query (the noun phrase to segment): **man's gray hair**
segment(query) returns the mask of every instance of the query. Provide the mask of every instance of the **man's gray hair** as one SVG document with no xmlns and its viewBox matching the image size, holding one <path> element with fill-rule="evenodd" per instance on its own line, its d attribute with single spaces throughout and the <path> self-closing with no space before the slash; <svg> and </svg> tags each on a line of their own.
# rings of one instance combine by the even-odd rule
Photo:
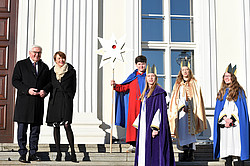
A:
<svg viewBox="0 0 250 166">
<path fill-rule="evenodd" d="M 42 53 L 42 47 L 38 45 L 32 45 L 30 49 L 31 52 L 33 48 L 40 48 L 40 49 Z"/>
</svg>

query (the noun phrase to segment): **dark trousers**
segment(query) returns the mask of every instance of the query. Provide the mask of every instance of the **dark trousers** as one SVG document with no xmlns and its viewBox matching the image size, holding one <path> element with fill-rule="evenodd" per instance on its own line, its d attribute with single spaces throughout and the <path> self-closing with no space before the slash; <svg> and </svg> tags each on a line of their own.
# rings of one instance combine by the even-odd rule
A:
<svg viewBox="0 0 250 166">
<path fill-rule="evenodd" d="M 26 149 L 27 141 L 27 135 L 28 123 L 18 123 L 17 136 L 18 144 L 20 149 L 18 151 L 21 156 L 27 154 L 27 147 Z M 38 143 L 40 131 L 40 125 L 34 124 L 30 124 L 30 129 L 29 146 L 29 155 L 31 155 L 35 154 L 38 149 Z"/>
</svg>

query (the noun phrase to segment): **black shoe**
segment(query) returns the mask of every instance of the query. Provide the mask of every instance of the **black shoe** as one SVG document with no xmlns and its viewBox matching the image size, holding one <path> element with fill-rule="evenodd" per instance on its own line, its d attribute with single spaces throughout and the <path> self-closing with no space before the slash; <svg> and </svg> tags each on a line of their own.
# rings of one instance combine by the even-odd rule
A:
<svg viewBox="0 0 250 166">
<path fill-rule="evenodd" d="M 189 152 L 187 161 L 188 160 L 189 161 L 194 161 L 195 157 L 194 159 L 194 150 L 192 148 Z"/>
<path fill-rule="evenodd" d="M 180 161 L 188 161 L 188 150 L 184 150 L 184 152 L 180 158 Z"/>
<path fill-rule="evenodd" d="M 225 166 L 232 166 L 232 157 L 231 156 L 224 158 L 226 159 Z"/>
<path fill-rule="evenodd" d="M 62 155 L 62 153 L 57 153 L 57 155 L 55 161 L 61 161 Z"/>
<path fill-rule="evenodd" d="M 31 154 L 28 158 L 28 161 L 41 161 L 41 158 L 39 157 L 35 154 L 32 155 Z"/>
<path fill-rule="evenodd" d="M 76 154 L 74 153 L 75 154 L 71 154 L 71 161 L 73 162 L 77 162 Z"/>
<path fill-rule="evenodd" d="M 26 159 L 26 155 L 21 155 L 19 159 L 19 161 L 23 163 L 27 163 Z"/>
</svg>

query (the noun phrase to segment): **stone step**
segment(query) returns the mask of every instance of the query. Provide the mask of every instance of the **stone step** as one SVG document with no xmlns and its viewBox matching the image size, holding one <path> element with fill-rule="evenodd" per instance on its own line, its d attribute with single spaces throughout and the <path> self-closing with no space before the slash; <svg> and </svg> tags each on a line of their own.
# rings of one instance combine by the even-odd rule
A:
<svg viewBox="0 0 250 166">
<path fill-rule="evenodd" d="M 225 166 L 225 162 L 223 161 L 196 161 L 192 162 L 176 162 L 176 166 Z M 250 162 L 248 161 L 247 160 L 244 164 L 244 166 L 250 166 Z M 233 166 L 239 166 L 239 164 L 236 160 L 234 163 L 233 161 Z"/>
<path fill-rule="evenodd" d="M 134 165 L 134 153 L 104 153 L 90 152 L 92 153 L 87 152 L 83 153 L 79 152 L 77 154 L 76 152 L 77 158 L 78 162 L 79 161 L 78 165 L 105 165 L 111 165 L 111 166 L 115 165 L 119 166 L 128 165 Z M 63 158 L 62 156 L 63 161 L 59 162 L 55 162 L 54 160 L 56 156 L 56 152 L 38 152 L 38 156 L 42 157 L 42 161 L 38 162 L 32 162 L 27 165 L 74 165 L 77 163 L 70 162 L 69 159 L 70 155 L 69 152 L 63 152 Z M 214 160 L 209 161 L 203 160 L 197 161 L 201 154 L 197 154 L 196 159 L 195 161 L 191 162 L 178 162 L 178 157 L 175 157 L 177 166 L 224 166 L 224 160 L 216 161 L 212 161 Z M 0 152 L 0 165 L 26 165 L 28 164 L 23 164 L 18 161 L 19 157 L 19 156 L 18 152 Z M 245 166 L 250 166 L 250 161 L 245 161 Z M 235 161 L 235 166 L 237 165 Z"/>
<path fill-rule="evenodd" d="M 134 162 L 115 162 L 111 161 L 101 162 L 85 161 L 81 161 L 77 163 L 75 163 L 68 161 L 54 162 L 56 161 L 45 161 L 33 162 L 26 164 L 24 164 L 18 161 L 0 161 L 0 165 L 2 166 L 4 165 L 15 166 L 19 166 L 19 165 L 23 166 L 27 165 L 28 166 L 51 166 L 60 165 L 65 166 L 74 165 L 79 166 L 83 165 L 94 166 L 132 166 L 134 165 Z M 196 161 L 192 162 L 176 162 L 176 166 L 223 166 L 226 164 L 222 161 Z M 250 166 L 250 161 L 249 163 L 248 161 L 243 164 L 246 166 Z M 234 166 L 238 166 L 237 162 L 234 162 Z"/>
<path fill-rule="evenodd" d="M 79 162 L 83 160 L 86 161 L 92 160 L 90 161 L 106 161 L 110 158 L 114 161 L 134 161 L 134 154 L 129 153 L 125 153 L 127 149 L 130 146 L 127 144 L 112 144 L 112 153 L 108 153 L 110 152 L 110 145 L 108 144 L 76 144 L 75 148 Z M 0 160 L 7 160 L 10 155 L 12 160 L 18 160 L 19 156 L 17 152 L 19 148 L 17 144 L 9 143 L 1 143 L 0 146 Z M 212 150 L 212 145 L 196 145 L 197 149 L 195 152 L 195 160 L 198 161 L 213 161 Z M 56 154 L 56 148 L 54 144 L 39 144 L 38 153 L 42 158 L 44 160 L 52 160 L 55 158 Z M 68 156 L 69 156 L 69 152 L 70 150 L 69 145 L 65 144 L 62 144 L 61 147 L 62 153 L 63 151 L 64 158 Z M 179 161 L 179 159 L 183 154 L 183 152 L 177 149 L 176 145 L 173 145 L 175 154 L 175 161 Z M 7 153 L 7 152 L 11 152 L 12 153 Z"/>
<path fill-rule="evenodd" d="M 98 144 L 100 145 L 94 144 L 76 144 L 75 147 L 76 152 L 83 153 L 97 153 L 95 152 L 102 153 L 109 153 L 110 151 L 110 145 L 108 144 Z M 203 160 L 213 160 L 212 155 L 212 145 L 196 145 L 197 149 L 195 153 L 196 160 L 202 161 Z M 5 143 L 1 143 L 0 146 L 0 152 L 17 152 L 19 148 L 17 144 Z M 112 153 L 125 153 L 129 146 L 128 144 L 113 144 L 112 147 Z M 54 144 L 39 144 L 38 151 L 39 152 L 56 152 L 56 148 Z M 183 155 L 183 151 L 178 150 L 176 146 L 177 145 L 173 145 L 176 160 L 178 161 L 178 158 Z M 70 151 L 69 145 L 65 144 L 62 144 L 61 147 L 62 152 L 66 152 Z"/>
<path fill-rule="evenodd" d="M 110 145 L 108 144 L 76 144 L 75 147 L 76 152 L 101 152 L 105 153 L 106 152 L 110 152 Z M 18 151 L 19 148 L 17 144 L 11 143 L 0 143 L 0 151 Z M 38 150 L 41 152 L 46 152 L 51 151 L 49 152 L 54 152 L 56 151 L 56 147 L 55 144 L 39 144 L 38 146 Z M 126 144 L 113 144 L 112 147 L 112 152 L 126 152 L 130 145 Z M 68 151 L 70 148 L 68 144 L 61 144 L 61 150 L 64 151 Z M 27 147 L 28 149 L 28 146 Z"/>
<path fill-rule="evenodd" d="M 103 161 L 101 162 L 110 161 L 121 162 L 125 162 L 130 161 L 128 162 L 133 162 L 135 157 L 134 158 L 134 153 L 91 153 L 85 152 L 87 153 L 76 153 L 77 159 L 79 161 Z M 8 161 L 10 160 L 17 161 L 19 158 L 20 157 L 18 152 L 0 152 L 0 161 Z M 37 154 L 40 158 L 41 156 L 42 161 L 54 161 L 56 157 L 56 152 L 38 152 Z M 62 155 L 62 160 L 65 161 L 69 161 L 70 159 L 70 153 L 68 152 L 63 152 Z"/>
<path fill-rule="evenodd" d="M 15 166 L 26 166 L 24 165 L 31 166 L 54 166 L 58 165 L 67 166 L 71 165 L 82 166 L 80 165 L 89 166 L 133 166 L 134 164 L 134 162 L 112 162 L 114 161 L 103 162 L 81 161 L 77 163 L 75 163 L 68 161 L 63 161 L 59 162 L 53 161 L 45 161 L 33 162 L 25 164 L 22 163 L 18 161 L 0 161 L 0 166 L 6 166 L 4 165 Z"/>
<path fill-rule="evenodd" d="M 135 154 L 133 153 L 119 153 L 115 152 L 111 153 L 104 153 L 94 152 L 88 153 L 90 152 L 86 152 L 80 153 L 82 152 L 78 152 L 76 153 L 78 161 L 107 161 L 110 159 L 112 159 L 112 161 L 134 161 L 134 158 Z M 17 152 L 0 152 L 0 160 L 18 160 L 19 156 L 19 153 Z M 54 160 L 56 157 L 56 152 L 37 152 L 38 156 L 40 156 L 41 157 L 43 161 L 47 161 Z M 211 153 L 210 155 L 195 153 L 195 161 L 213 161 Z M 62 152 L 63 157 L 61 158 L 66 160 L 69 158 L 70 154 L 69 152 Z M 177 153 L 175 153 L 175 161 L 179 161 L 179 158 L 181 155 Z"/>
<path fill-rule="evenodd" d="M 75 145 L 76 152 L 78 163 L 75 163 L 68 161 L 70 156 L 70 150 L 69 145 L 65 144 L 61 145 L 63 157 L 62 156 L 63 162 L 55 162 L 54 160 L 56 157 L 56 149 L 54 144 L 39 144 L 38 154 L 43 160 L 39 162 L 32 162 L 28 164 L 23 164 L 18 161 L 19 157 L 18 150 L 19 149 L 17 144 L 9 143 L 0 143 L 0 165 L 26 165 L 30 166 L 37 165 L 41 166 L 42 165 L 88 165 L 92 166 L 94 165 L 98 166 L 102 165 L 105 166 L 107 165 L 114 166 L 112 165 L 121 166 L 125 165 L 130 166 L 134 165 L 134 153 L 125 153 L 125 152 L 129 146 L 128 144 L 112 144 L 112 153 L 110 153 L 110 144 L 79 144 Z M 195 162 L 179 162 L 179 157 L 184 153 L 178 149 L 174 143 L 173 148 L 174 148 L 176 165 L 179 166 L 225 166 L 224 160 L 214 161 L 212 157 L 212 145 L 196 145 L 197 150 L 195 152 Z M 245 161 L 245 166 L 250 166 L 250 161 Z M 237 162 L 233 165 L 236 166 Z"/>
<path fill-rule="evenodd" d="M 76 152 L 101 152 L 105 153 L 106 152 L 110 152 L 110 145 L 108 144 L 76 144 L 75 147 Z M 11 143 L 0 143 L 0 151 L 17 151 L 19 148 L 17 144 Z M 54 152 L 56 151 L 56 147 L 55 144 L 39 144 L 38 147 L 39 151 L 42 152 L 46 152 L 51 151 L 49 152 Z M 196 153 L 212 153 L 213 149 L 213 146 L 211 145 L 196 145 Z M 129 148 L 129 144 L 112 144 L 112 152 L 127 152 L 125 151 Z M 62 144 L 61 146 L 61 150 L 63 151 L 67 151 L 70 149 L 68 144 Z M 178 153 L 182 153 L 182 151 L 178 150 L 176 145 L 174 144 L 173 146 L 174 152 Z"/>
</svg>

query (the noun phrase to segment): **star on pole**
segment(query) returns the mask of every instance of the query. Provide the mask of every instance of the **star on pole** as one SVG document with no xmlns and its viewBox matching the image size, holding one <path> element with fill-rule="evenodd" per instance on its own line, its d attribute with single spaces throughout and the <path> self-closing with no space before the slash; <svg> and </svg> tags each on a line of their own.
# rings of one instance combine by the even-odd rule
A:
<svg viewBox="0 0 250 166">
<path fill-rule="evenodd" d="M 124 52 L 129 50 L 125 48 L 125 35 L 121 38 L 118 40 L 116 39 L 114 35 L 113 34 L 110 40 L 106 40 L 98 37 L 99 41 L 102 46 L 103 47 L 98 50 L 97 49 L 97 54 L 102 55 L 101 64 L 100 62 L 99 68 L 104 67 L 102 66 L 109 62 L 111 63 L 113 70 L 115 66 L 115 65 L 118 59 L 119 60 L 123 62 L 124 62 L 124 60 L 122 56 L 123 53 L 126 53 Z"/>
</svg>

